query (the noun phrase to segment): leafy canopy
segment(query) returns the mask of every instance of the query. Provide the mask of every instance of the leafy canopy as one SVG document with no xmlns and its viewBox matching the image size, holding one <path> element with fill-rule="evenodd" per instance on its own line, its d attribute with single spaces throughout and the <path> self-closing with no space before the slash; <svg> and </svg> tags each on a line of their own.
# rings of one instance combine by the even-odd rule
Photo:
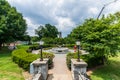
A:
<svg viewBox="0 0 120 80">
<path fill-rule="evenodd" d="M 109 16 L 105 17 L 104 16 L 100 19 L 91 19 L 93 18 L 85 20 L 85 22 L 84 23 L 73 30 L 70 35 L 71 36 L 76 39 L 79 39 L 80 40 L 82 44 L 82 48 L 88 51 L 95 56 L 105 56 L 103 57 L 113 56 L 117 54 L 115 53 L 119 50 L 120 40 L 120 14 L 119 12 L 113 15 L 110 14 Z"/>
<path fill-rule="evenodd" d="M 18 12 L 17 11 L 15 8 L 10 6 L 8 2 L 4 0 L 0 0 L 0 46 L 2 43 L 9 42 L 16 40 L 23 38 L 22 37 L 25 33 L 26 29 L 27 29 L 25 20 L 23 18 L 22 14 Z"/>
<path fill-rule="evenodd" d="M 38 29 L 35 30 L 35 33 L 39 36 L 40 40 L 42 38 L 56 38 L 58 34 L 58 29 L 54 26 L 50 24 L 45 24 L 45 26 L 39 26 Z"/>
</svg>

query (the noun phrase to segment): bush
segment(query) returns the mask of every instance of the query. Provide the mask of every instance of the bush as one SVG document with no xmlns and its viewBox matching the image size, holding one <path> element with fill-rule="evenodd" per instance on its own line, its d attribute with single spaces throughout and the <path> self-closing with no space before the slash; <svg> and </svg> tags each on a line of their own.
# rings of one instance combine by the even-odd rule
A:
<svg viewBox="0 0 120 80">
<path fill-rule="evenodd" d="M 99 56 L 93 56 L 92 54 L 88 54 L 86 55 L 81 55 L 80 58 L 84 60 L 86 63 L 87 61 L 88 67 L 89 68 L 91 68 L 102 64 L 102 55 L 101 57 Z M 67 66 L 70 70 L 71 68 L 71 59 L 77 59 L 77 53 L 68 53 L 66 59 Z"/>
<path fill-rule="evenodd" d="M 29 70 L 30 63 L 34 61 L 35 60 L 40 57 L 39 55 L 35 54 L 28 53 L 23 49 L 16 49 L 18 50 L 14 50 L 12 53 L 12 58 L 13 62 L 17 63 L 19 66 L 26 70 Z M 53 60 L 54 56 L 52 53 L 49 53 L 43 52 L 43 58 L 49 58 L 48 65 L 48 66 L 50 69 L 53 64 Z"/>
<path fill-rule="evenodd" d="M 29 45 L 17 45 L 17 49 L 22 49 L 27 50 L 29 47 Z"/>
<path fill-rule="evenodd" d="M 38 44 L 33 44 L 35 45 L 31 45 L 27 51 L 30 52 L 33 50 L 37 50 L 40 49 L 40 45 Z M 54 44 L 45 44 L 41 47 L 46 48 L 56 47 L 56 45 Z"/>
<path fill-rule="evenodd" d="M 71 48 L 73 48 L 75 44 L 67 44 L 64 46 Z"/>
<path fill-rule="evenodd" d="M 68 53 L 66 59 L 66 63 L 68 68 L 71 70 L 71 59 L 75 58 L 74 57 L 74 53 Z"/>
<path fill-rule="evenodd" d="M 41 49 L 40 48 L 39 44 L 33 44 L 35 45 L 31 45 L 29 48 L 29 50 L 32 50 L 30 51 L 35 50 Z"/>
</svg>

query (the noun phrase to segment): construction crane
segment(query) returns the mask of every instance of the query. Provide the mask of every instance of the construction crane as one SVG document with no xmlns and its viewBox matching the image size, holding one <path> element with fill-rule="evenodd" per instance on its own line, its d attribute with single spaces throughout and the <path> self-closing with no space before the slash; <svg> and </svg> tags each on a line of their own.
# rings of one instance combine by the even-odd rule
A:
<svg viewBox="0 0 120 80">
<path fill-rule="evenodd" d="M 98 20 L 101 14 L 105 8 L 107 6 L 113 3 L 118 1 L 119 0 L 115 0 L 113 1 L 108 3 L 103 6 L 97 18 Z"/>
</svg>

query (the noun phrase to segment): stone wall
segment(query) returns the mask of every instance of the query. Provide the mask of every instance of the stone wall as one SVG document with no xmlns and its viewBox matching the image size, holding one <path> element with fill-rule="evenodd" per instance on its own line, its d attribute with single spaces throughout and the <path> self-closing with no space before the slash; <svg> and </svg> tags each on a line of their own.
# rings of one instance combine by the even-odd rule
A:
<svg viewBox="0 0 120 80">
<path fill-rule="evenodd" d="M 34 61 L 30 64 L 30 74 L 35 75 L 33 76 L 37 76 L 37 79 L 39 75 L 40 76 L 42 77 L 42 80 L 46 80 L 47 79 L 48 71 L 48 59 L 44 59 L 43 61 L 40 61 L 40 59 L 38 59 Z"/>
<path fill-rule="evenodd" d="M 87 63 L 82 60 L 80 60 L 80 62 L 77 61 L 77 59 L 71 59 L 71 72 L 72 72 L 72 77 L 73 77 L 73 80 L 80 80 L 80 77 L 81 75 L 80 74 L 86 74 Z M 82 75 L 83 76 L 83 75 Z"/>
</svg>

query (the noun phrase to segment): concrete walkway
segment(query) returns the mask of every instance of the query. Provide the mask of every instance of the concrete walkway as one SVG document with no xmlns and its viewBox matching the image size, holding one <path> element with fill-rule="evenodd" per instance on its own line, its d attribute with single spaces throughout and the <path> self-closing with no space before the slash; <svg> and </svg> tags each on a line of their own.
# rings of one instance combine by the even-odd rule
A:
<svg viewBox="0 0 120 80">
<path fill-rule="evenodd" d="M 72 76 L 70 71 L 68 69 L 66 63 L 66 54 L 55 54 L 55 57 L 53 61 L 54 61 L 54 65 L 53 69 L 49 70 L 48 75 L 49 73 L 48 78 L 47 80 L 72 80 Z"/>
</svg>

